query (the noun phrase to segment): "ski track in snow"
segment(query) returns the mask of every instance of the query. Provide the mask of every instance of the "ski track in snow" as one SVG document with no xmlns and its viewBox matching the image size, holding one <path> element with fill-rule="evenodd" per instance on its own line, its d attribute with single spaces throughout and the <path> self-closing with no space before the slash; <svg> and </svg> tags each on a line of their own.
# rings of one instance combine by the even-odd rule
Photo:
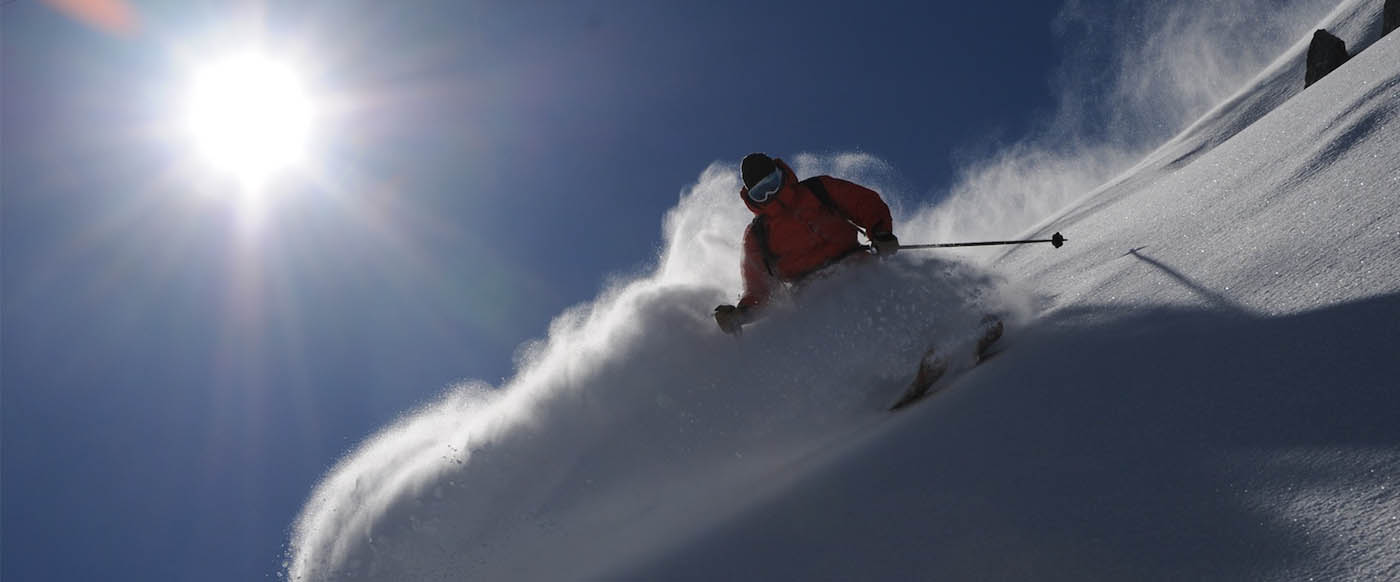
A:
<svg viewBox="0 0 1400 582">
<path fill-rule="evenodd" d="M 1400 35 L 1377 40 L 1380 3 L 1355 0 L 1341 3 L 1324 23 L 1366 51 L 1301 93 L 1301 40 L 1243 90 L 1126 172 L 1051 216 L 1026 235 L 1066 234 L 1066 247 L 1011 247 L 984 267 L 940 254 L 903 253 L 893 261 L 851 265 L 788 298 L 738 340 L 717 333 L 708 311 L 738 290 L 738 242 L 749 215 L 738 202 L 734 167 L 713 165 L 666 219 L 667 246 L 656 270 L 558 318 L 545 341 L 521 350 L 521 373 L 502 389 L 465 385 L 369 439 L 326 476 L 299 518 L 288 577 L 297 580 L 621 579 L 1400 579 L 1400 379 L 1400 118 Z M 958 378 L 949 390 L 896 416 L 884 413 L 933 337 L 946 353 L 968 353 L 976 320 L 986 311 L 1003 312 L 1011 324 L 1006 353 Z M 798 174 L 829 173 L 882 188 L 892 171 L 867 155 L 795 158 Z"/>
</svg>

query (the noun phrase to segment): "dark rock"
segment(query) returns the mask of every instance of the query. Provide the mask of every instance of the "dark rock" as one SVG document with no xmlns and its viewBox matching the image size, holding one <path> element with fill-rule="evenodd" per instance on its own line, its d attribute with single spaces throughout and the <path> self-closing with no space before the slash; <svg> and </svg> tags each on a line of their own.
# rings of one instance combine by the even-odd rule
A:
<svg viewBox="0 0 1400 582">
<path fill-rule="evenodd" d="M 1306 63 L 1305 87 L 1308 87 L 1342 65 L 1348 58 L 1345 42 L 1323 29 L 1319 29 L 1315 33 L 1308 51 Z"/>
<path fill-rule="evenodd" d="M 1386 0 L 1383 11 L 1383 36 L 1400 27 L 1400 0 Z"/>
</svg>

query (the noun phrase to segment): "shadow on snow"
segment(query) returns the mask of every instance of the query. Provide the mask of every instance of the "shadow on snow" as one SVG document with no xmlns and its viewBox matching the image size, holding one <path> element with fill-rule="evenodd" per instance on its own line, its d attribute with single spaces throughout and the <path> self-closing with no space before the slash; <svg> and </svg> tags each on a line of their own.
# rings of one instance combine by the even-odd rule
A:
<svg viewBox="0 0 1400 582">
<path fill-rule="evenodd" d="M 1345 510 L 1339 522 L 1400 502 L 1394 484 L 1400 481 L 1400 392 L 1400 293 L 1279 317 L 1261 317 L 1233 308 L 1233 302 L 1174 271 L 1176 278 L 1207 294 L 1208 308 L 1149 308 L 1087 307 L 1055 311 L 1022 332 L 1006 355 L 962 377 L 949 391 L 889 421 L 836 461 L 776 501 L 621 576 L 628 579 L 706 580 L 732 578 L 813 579 L 1223 579 L 1346 574 L 1307 568 L 1356 567 L 1356 548 L 1382 542 L 1355 539 L 1354 528 L 1290 522 L 1281 504 L 1317 502 Z"/>
</svg>

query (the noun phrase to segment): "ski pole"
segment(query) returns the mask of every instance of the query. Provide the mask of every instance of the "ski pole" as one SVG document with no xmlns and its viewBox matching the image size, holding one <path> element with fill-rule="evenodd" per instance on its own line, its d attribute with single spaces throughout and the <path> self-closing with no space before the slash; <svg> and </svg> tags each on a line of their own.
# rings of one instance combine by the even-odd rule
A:
<svg viewBox="0 0 1400 582">
<path fill-rule="evenodd" d="M 1055 232 L 1052 238 L 1046 239 L 1019 240 L 1013 241 L 993 241 L 925 244 L 906 245 L 902 244 L 898 247 L 900 250 L 913 249 L 923 249 L 959 247 L 1028 244 L 1039 243 L 1050 243 L 1056 248 L 1061 247 L 1068 239 L 1064 238 L 1059 232 Z"/>
</svg>

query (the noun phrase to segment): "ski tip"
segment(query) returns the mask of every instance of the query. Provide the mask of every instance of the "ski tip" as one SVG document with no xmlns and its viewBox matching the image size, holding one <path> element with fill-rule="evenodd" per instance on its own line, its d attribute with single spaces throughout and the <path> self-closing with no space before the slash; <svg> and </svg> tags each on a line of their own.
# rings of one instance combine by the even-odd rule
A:
<svg viewBox="0 0 1400 582">
<path fill-rule="evenodd" d="M 977 355 L 974 365 L 979 365 L 1001 354 L 1004 350 L 999 348 L 997 349 L 992 349 Z"/>
<path fill-rule="evenodd" d="M 930 391 L 928 386 L 920 388 L 912 388 L 901 395 L 899 399 L 888 408 L 889 411 L 897 411 L 902 409 L 921 400 L 928 395 Z"/>
<path fill-rule="evenodd" d="M 920 400 L 920 398 L 916 398 L 912 399 L 902 399 L 890 406 L 887 410 L 891 412 L 897 412 Z"/>
</svg>

